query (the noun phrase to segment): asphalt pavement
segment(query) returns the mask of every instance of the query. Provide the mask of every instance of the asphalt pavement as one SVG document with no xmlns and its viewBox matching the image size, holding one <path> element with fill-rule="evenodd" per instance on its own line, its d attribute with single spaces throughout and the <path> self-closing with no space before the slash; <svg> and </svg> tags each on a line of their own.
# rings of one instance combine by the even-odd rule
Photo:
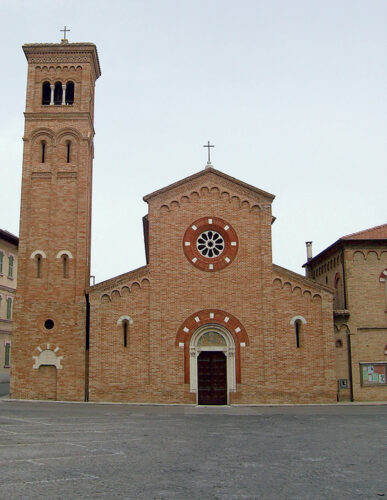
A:
<svg viewBox="0 0 387 500">
<path fill-rule="evenodd" d="M 152 406 L 114 404 L 25 402 L 0 399 L 0 497 L 10 499 L 77 499 L 81 498 L 170 499 L 335 499 L 379 499 L 387 496 L 387 406 L 339 406 L 239 407 Z"/>
</svg>

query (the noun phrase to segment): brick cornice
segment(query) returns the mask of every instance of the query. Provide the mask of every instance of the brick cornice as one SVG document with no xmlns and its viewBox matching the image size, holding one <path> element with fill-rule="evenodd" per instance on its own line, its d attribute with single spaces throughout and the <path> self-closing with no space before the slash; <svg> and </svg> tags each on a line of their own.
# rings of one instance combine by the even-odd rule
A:
<svg viewBox="0 0 387 500">
<path fill-rule="evenodd" d="M 80 42 L 78 43 L 34 43 L 24 44 L 22 47 L 26 57 L 29 63 L 67 63 L 88 62 L 92 63 L 96 79 L 101 75 L 101 71 L 97 49 L 95 44 L 87 42 Z"/>
</svg>

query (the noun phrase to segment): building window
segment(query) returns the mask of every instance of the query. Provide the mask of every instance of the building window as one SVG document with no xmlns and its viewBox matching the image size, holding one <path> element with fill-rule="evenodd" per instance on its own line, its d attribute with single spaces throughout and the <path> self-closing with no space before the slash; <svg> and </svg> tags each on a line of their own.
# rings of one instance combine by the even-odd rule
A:
<svg viewBox="0 0 387 500">
<path fill-rule="evenodd" d="M 74 83 L 70 81 L 70 82 L 67 83 L 66 89 L 66 93 L 65 100 L 67 105 L 72 105 L 74 102 Z"/>
<path fill-rule="evenodd" d="M 46 155 L 46 143 L 47 142 L 43 141 L 41 143 L 41 163 L 45 163 Z"/>
<path fill-rule="evenodd" d="M 9 367 L 10 365 L 10 354 L 11 344 L 8 342 L 6 342 L 5 345 L 5 354 L 4 367 Z"/>
<path fill-rule="evenodd" d="M 14 256 L 10 255 L 9 257 L 9 261 L 8 276 L 9 278 L 13 278 L 13 274 L 14 260 Z"/>
<path fill-rule="evenodd" d="M 63 274 L 63 278 L 68 278 L 68 257 L 65 253 L 63 256 L 62 254 L 62 260 Z"/>
<path fill-rule="evenodd" d="M 11 320 L 12 314 L 12 298 L 8 297 L 10 298 L 7 298 L 7 307 L 6 318 L 7 320 Z"/>
<path fill-rule="evenodd" d="M 299 348 L 300 348 L 301 342 L 301 337 L 302 323 L 300 320 L 296 320 L 294 324 L 295 328 L 296 343 L 296 347 Z"/>
<path fill-rule="evenodd" d="M 341 348 L 343 345 L 342 341 L 341 339 L 337 339 L 335 344 L 337 348 Z"/>
<path fill-rule="evenodd" d="M 1 317 L 1 313 L 2 299 L 2 295 L 0 295 L 0 319 Z"/>
<path fill-rule="evenodd" d="M 61 82 L 57 82 L 55 83 L 54 92 L 54 104 L 57 105 L 61 105 L 62 103 L 63 91 L 62 84 Z"/>
<path fill-rule="evenodd" d="M 50 83 L 46 81 L 46 82 L 43 83 L 42 90 L 42 105 L 50 105 L 51 97 L 51 88 Z"/>
<path fill-rule="evenodd" d="M 362 386 L 386 385 L 386 375 L 387 363 L 360 363 L 361 382 Z"/>
<path fill-rule="evenodd" d="M 71 159 L 71 141 L 68 141 L 66 144 L 66 162 L 69 163 L 70 163 Z"/>
<path fill-rule="evenodd" d="M 127 343 L 128 329 L 128 321 L 126 320 L 124 320 L 122 324 L 123 324 L 123 341 L 124 347 L 127 347 Z"/>
<path fill-rule="evenodd" d="M 37 278 L 41 278 L 41 258 L 42 260 L 41 255 L 38 254 L 36 257 L 36 276 Z"/>
<path fill-rule="evenodd" d="M 3 272 L 3 257 L 4 255 L 3 251 L 0 251 L 0 274 L 4 273 Z"/>
</svg>

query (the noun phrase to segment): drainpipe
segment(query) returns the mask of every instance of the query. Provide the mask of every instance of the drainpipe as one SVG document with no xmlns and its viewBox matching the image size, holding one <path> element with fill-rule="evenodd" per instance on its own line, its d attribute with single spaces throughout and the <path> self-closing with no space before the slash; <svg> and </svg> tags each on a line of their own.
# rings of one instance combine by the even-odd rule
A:
<svg viewBox="0 0 387 500">
<path fill-rule="evenodd" d="M 89 398 L 89 350 L 90 328 L 90 307 L 89 294 L 85 293 L 86 303 L 86 316 L 85 347 L 85 401 L 87 402 Z"/>
<path fill-rule="evenodd" d="M 348 359 L 348 370 L 350 386 L 350 399 L 352 403 L 354 400 L 353 389 L 353 385 L 352 364 L 351 343 L 351 337 L 350 332 L 347 332 L 347 339 Z"/>
<path fill-rule="evenodd" d="M 349 330 L 347 333 L 347 340 L 348 362 L 348 372 L 350 387 L 350 399 L 352 403 L 354 401 L 353 386 L 353 381 L 352 360 L 351 337 Z M 346 282 L 345 265 L 344 252 L 344 248 L 342 248 L 341 251 L 342 264 L 343 280 L 344 304 L 344 309 L 347 309 L 347 289 Z"/>
</svg>

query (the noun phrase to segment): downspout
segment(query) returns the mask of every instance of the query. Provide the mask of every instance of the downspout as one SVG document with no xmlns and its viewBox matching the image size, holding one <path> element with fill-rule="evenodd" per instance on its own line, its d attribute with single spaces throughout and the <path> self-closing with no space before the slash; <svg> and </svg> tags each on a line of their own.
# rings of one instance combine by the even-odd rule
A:
<svg viewBox="0 0 387 500">
<path fill-rule="evenodd" d="M 89 398 L 89 360 L 90 326 L 90 307 L 89 296 L 86 292 L 85 296 L 86 300 L 86 317 L 85 346 L 85 401 L 87 402 Z"/>
<path fill-rule="evenodd" d="M 350 332 L 347 332 L 347 339 L 348 359 L 348 370 L 349 374 L 350 390 L 350 399 L 352 403 L 354 401 L 353 388 L 352 364 L 351 343 L 351 337 Z"/>
<path fill-rule="evenodd" d="M 348 372 L 350 387 L 350 399 L 352 403 L 354 401 L 353 386 L 352 358 L 351 337 L 350 330 L 347 333 L 347 341 L 348 363 Z M 344 253 L 344 249 L 342 246 L 341 253 L 342 264 L 343 280 L 344 304 L 344 309 L 347 309 L 347 290 L 346 281 L 345 266 Z"/>
</svg>

